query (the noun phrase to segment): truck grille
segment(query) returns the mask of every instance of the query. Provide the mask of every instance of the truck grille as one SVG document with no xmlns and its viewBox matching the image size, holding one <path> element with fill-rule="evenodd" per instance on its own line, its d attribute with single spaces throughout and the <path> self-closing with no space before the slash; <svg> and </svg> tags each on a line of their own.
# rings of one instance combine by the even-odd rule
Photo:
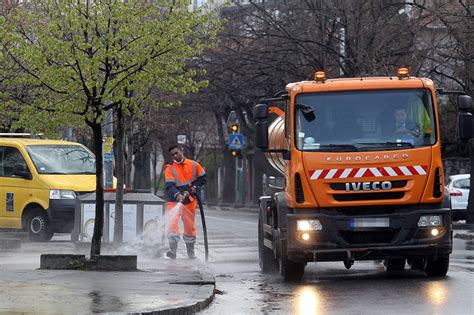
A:
<svg viewBox="0 0 474 315">
<path fill-rule="evenodd" d="M 399 199 L 403 198 L 405 194 L 406 193 L 402 191 L 400 192 L 391 192 L 369 193 L 358 193 L 338 194 L 334 194 L 333 197 L 336 201 L 346 202 L 349 201 L 353 201 L 376 200 L 380 200 Z"/>
<path fill-rule="evenodd" d="M 391 243 L 395 236 L 396 232 L 394 231 L 340 231 L 342 237 L 351 245 L 377 244 L 386 244 Z"/>
<path fill-rule="evenodd" d="M 332 190 L 343 191 L 347 190 L 346 189 L 346 183 L 330 183 L 329 185 Z M 392 186 L 392 190 L 394 188 L 402 188 L 406 186 L 408 181 L 406 180 L 394 180 L 396 181 L 391 181 Z"/>
</svg>

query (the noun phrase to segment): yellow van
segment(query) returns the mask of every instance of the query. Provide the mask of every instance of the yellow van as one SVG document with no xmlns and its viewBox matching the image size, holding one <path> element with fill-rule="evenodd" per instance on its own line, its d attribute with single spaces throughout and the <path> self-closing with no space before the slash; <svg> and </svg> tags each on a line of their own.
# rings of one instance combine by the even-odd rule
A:
<svg viewBox="0 0 474 315">
<path fill-rule="evenodd" d="M 85 146 L 73 142 L 15 137 L 10 134 L 1 134 L 0 139 L 0 228 L 15 229 L 23 229 L 27 231 L 32 241 L 49 241 L 55 232 L 71 232 L 74 223 L 75 196 L 95 191 L 95 156 Z"/>
</svg>

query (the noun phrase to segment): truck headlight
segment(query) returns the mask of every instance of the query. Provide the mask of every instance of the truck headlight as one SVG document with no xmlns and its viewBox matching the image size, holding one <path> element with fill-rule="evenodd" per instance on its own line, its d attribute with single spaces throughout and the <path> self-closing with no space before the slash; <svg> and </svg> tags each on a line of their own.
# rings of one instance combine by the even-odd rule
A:
<svg viewBox="0 0 474 315">
<path fill-rule="evenodd" d="M 440 215 L 422 215 L 424 216 L 420 216 L 420 218 L 418 222 L 418 227 L 427 227 L 438 226 L 442 226 L 442 216 Z"/>
<path fill-rule="evenodd" d="M 322 230 L 322 226 L 319 220 L 298 220 L 297 223 L 297 230 L 300 231 L 318 231 Z"/>
<path fill-rule="evenodd" d="M 63 199 L 75 199 L 76 197 L 75 192 L 70 190 L 50 190 L 50 199 L 56 200 Z"/>
</svg>

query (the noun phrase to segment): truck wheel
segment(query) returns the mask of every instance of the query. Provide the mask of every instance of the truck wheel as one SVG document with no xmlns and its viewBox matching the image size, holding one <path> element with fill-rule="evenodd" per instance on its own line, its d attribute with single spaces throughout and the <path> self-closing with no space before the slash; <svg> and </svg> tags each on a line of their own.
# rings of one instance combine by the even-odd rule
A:
<svg viewBox="0 0 474 315">
<path fill-rule="evenodd" d="M 259 217 L 258 230 L 258 238 L 259 258 L 259 262 L 260 268 L 264 274 L 274 273 L 278 271 L 278 267 L 276 259 L 275 259 L 272 251 L 268 248 L 264 246 L 264 240 L 263 223 L 260 215 Z"/>
<path fill-rule="evenodd" d="M 42 210 L 36 209 L 31 212 L 28 218 L 27 223 L 27 230 L 29 235 L 29 239 L 34 242 L 45 242 L 51 240 L 54 234 L 51 228 L 47 214 Z"/>
<path fill-rule="evenodd" d="M 386 271 L 403 271 L 406 263 L 405 259 L 388 259 L 384 261 L 384 264 L 386 268 Z"/>
<path fill-rule="evenodd" d="M 449 266 L 449 256 L 441 256 L 436 259 L 432 258 L 428 258 L 426 263 L 425 272 L 429 277 L 435 277 L 446 276 Z"/>
<path fill-rule="evenodd" d="M 304 274 L 305 264 L 304 262 L 295 262 L 290 260 L 285 256 L 283 255 L 279 260 L 279 271 L 285 282 L 300 282 Z"/>
</svg>

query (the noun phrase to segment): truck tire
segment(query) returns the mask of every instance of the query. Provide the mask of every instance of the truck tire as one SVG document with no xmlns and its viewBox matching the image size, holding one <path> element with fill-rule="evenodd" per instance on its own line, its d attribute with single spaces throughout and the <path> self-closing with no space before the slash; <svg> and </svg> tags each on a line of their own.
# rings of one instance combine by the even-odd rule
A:
<svg viewBox="0 0 474 315">
<path fill-rule="evenodd" d="M 384 264 L 386 268 L 386 271 L 403 271 L 405 267 L 406 260 L 404 259 L 388 259 L 384 261 Z"/>
<path fill-rule="evenodd" d="M 305 264 L 304 262 L 295 262 L 288 259 L 286 255 L 282 255 L 279 259 L 279 271 L 285 282 L 300 282 L 304 274 Z"/>
<path fill-rule="evenodd" d="M 439 256 L 436 260 L 433 258 L 428 258 L 426 264 L 425 269 L 425 273 L 426 273 L 428 277 L 437 277 L 446 276 L 447 273 L 449 268 L 449 256 Z"/>
<path fill-rule="evenodd" d="M 272 251 L 268 248 L 264 246 L 264 235 L 263 224 L 261 216 L 259 214 L 258 229 L 258 238 L 259 258 L 259 262 L 260 268 L 264 274 L 276 273 L 278 270 L 278 265 L 276 259 L 275 259 Z"/>
<path fill-rule="evenodd" d="M 34 242 L 45 242 L 50 241 L 54 234 L 51 228 L 48 217 L 45 211 L 38 209 L 34 209 L 29 215 L 27 221 L 26 227 L 30 240 Z"/>
</svg>

